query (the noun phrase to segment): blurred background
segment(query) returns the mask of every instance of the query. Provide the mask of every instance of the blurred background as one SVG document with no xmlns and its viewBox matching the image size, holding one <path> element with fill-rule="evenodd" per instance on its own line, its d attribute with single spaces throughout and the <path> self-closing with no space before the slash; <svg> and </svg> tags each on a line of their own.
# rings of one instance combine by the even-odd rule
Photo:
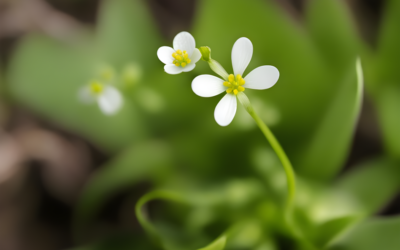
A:
<svg viewBox="0 0 400 250">
<path fill-rule="evenodd" d="M 199 74 L 213 74 L 204 61 L 199 61 L 194 71 L 178 75 L 167 75 L 155 53 L 160 46 L 172 46 L 173 37 L 181 31 L 189 31 L 195 37 L 197 46 L 211 46 L 213 57 L 231 72 L 230 51 L 236 39 L 246 35 L 254 44 L 254 56 L 246 72 L 262 65 L 274 65 L 280 70 L 281 78 L 272 89 L 263 91 L 248 91 L 248 95 L 263 120 L 271 127 L 292 161 L 301 183 L 320 190 L 334 186 L 338 179 L 378 159 L 397 161 L 400 157 L 400 72 L 399 68 L 400 54 L 400 6 L 396 0 L 246 0 L 191 0 L 0 0 L 0 250 L 38 250 L 71 249 L 95 244 L 98 249 L 152 249 L 134 213 L 134 207 L 139 197 L 156 188 L 195 189 L 214 187 L 219 190 L 230 189 L 235 195 L 266 180 L 269 194 L 282 194 L 278 201 L 285 197 L 285 180 L 275 156 L 250 117 L 240 106 L 232 124 L 227 127 L 219 127 L 214 120 L 213 111 L 221 97 L 201 98 L 193 93 L 190 86 L 192 79 Z M 125 98 L 124 108 L 114 116 L 104 116 L 96 105 L 87 105 L 79 101 L 78 90 L 96 76 L 96 70 L 105 65 L 117 73 L 120 80 L 118 85 Z M 399 169 L 397 165 L 388 172 L 376 173 L 361 184 L 374 189 L 363 198 L 373 201 L 368 213 L 377 216 L 394 216 L 400 214 Z M 187 234 L 197 235 L 179 214 L 187 212 L 161 202 L 153 202 L 145 209 L 156 218 L 169 218 L 173 225 L 185 225 Z M 355 62 L 357 57 L 361 58 L 365 80 L 362 107 L 357 107 Z M 228 222 L 237 215 L 235 211 L 216 225 L 206 227 L 199 244 L 217 236 Z M 280 238 L 258 249 L 290 249 Z M 234 249 L 256 249 L 252 243 L 243 243 Z M 192 218 L 190 224 L 201 223 Z M 171 233 L 175 228 L 163 229 Z"/>
</svg>

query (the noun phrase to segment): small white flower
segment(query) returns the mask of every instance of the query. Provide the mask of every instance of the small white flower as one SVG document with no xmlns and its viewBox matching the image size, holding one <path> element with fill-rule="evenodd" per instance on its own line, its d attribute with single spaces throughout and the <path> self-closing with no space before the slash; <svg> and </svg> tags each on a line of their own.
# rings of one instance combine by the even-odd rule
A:
<svg viewBox="0 0 400 250">
<path fill-rule="evenodd" d="M 193 70 L 195 67 L 196 62 L 200 60 L 201 56 L 201 52 L 196 48 L 195 40 L 191 34 L 187 32 L 181 32 L 176 35 L 173 41 L 173 48 L 166 46 L 160 47 L 157 52 L 157 55 L 161 62 L 165 63 L 164 69 L 167 73 L 172 74 L 178 74 L 182 72 L 187 72 Z"/>
<path fill-rule="evenodd" d="M 195 78 L 192 83 L 192 88 L 195 93 L 196 94 L 202 97 L 210 97 L 215 96 L 225 91 L 227 92 L 216 107 L 214 114 L 215 119 L 218 124 L 222 126 L 226 126 L 230 124 L 234 117 L 237 109 L 237 102 L 236 95 L 245 90 L 245 88 L 261 90 L 270 88 L 276 83 L 279 77 L 279 70 L 273 66 L 261 66 L 253 70 L 244 79 L 242 76 L 250 61 L 253 53 L 253 46 L 251 42 L 248 38 L 242 37 L 237 40 L 233 46 L 231 55 L 234 74 L 229 75 L 227 81 L 211 75 L 200 75 Z"/>
<path fill-rule="evenodd" d="M 86 103 L 92 103 L 97 102 L 100 108 L 104 114 L 109 115 L 113 115 L 121 108 L 123 104 L 123 100 L 122 96 L 118 90 L 114 87 L 108 84 L 104 84 L 98 81 L 93 81 L 88 85 L 81 89 L 79 94 L 82 101 Z"/>
</svg>

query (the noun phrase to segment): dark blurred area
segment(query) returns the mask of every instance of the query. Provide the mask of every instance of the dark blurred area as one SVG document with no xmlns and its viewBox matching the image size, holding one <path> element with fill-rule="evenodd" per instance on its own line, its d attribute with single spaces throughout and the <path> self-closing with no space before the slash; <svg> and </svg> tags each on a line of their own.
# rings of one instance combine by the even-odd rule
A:
<svg viewBox="0 0 400 250">
<path fill-rule="evenodd" d="M 95 145 L 41 117 L 25 107 L 14 107 L 1 106 L 0 119 L 0 250 L 47 250 L 71 248 L 75 244 L 71 229 L 73 206 L 82 188 L 99 166 L 107 160 L 109 156 Z M 58 39 L 68 39 L 68 34 L 87 26 L 95 26 L 100 1 L 94 0 L 0 0 L 0 69 L 7 69 L 9 59 L 16 45 L 25 34 L 31 32 L 41 32 Z M 151 10 L 161 33 L 169 41 L 180 31 L 190 29 L 196 9 L 196 1 L 174 0 L 148 0 L 147 3 Z M 365 159 L 382 153 L 382 143 L 375 111 L 366 95 L 350 155 L 344 171 Z M 385 1 L 381 0 L 347 0 L 349 5 L 364 40 L 374 47 L 382 16 L 382 11 Z M 123 230 L 127 228 L 140 230 L 133 213 L 128 215 L 124 211 L 124 202 L 128 194 L 120 194 L 103 211 L 99 219 L 104 221 L 111 229 Z M 303 9 L 308 0 L 275 0 L 297 22 L 302 22 Z M 400 214 L 400 195 L 380 213 L 385 215 Z M 138 187 L 137 196 L 141 196 L 148 187 L 144 184 Z"/>
</svg>

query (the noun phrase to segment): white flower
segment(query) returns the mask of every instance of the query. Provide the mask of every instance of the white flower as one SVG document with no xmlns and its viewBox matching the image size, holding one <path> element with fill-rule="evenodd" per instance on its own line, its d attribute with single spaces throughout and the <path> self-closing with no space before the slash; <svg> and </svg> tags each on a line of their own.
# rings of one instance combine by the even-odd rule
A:
<svg viewBox="0 0 400 250">
<path fill-rule="evenodd" d="M 193 37 L 190 33 L 186 32 L 181 32 L 176 35 L 173 41 L 173 48 L 166 46 L 160 47 L 157 52 L 157 55 L 161 62 L 165 63 L 164 69 L 167 73 L 172 74 L 178 74 L 182 72 L 187 72 L 193 70 L 197 61 L 199 61 L 202 55 L 200 51 L 196 47 L 195 41 Z"/>
<path fill-rule="evenodd" d="M 279 71 L 273 66 L 261 66 L 253 70 L 244 79 L 242 76 L 251 59 L 253 52 L 253 46 L 251 42 L 248 38 L 242 37 L 236 41 L 233 47 L 231 56 L 234 74 L 229 75 L 228 79 L 224 80 L 211 75 L 200 75 L 195 78 L 192 83 L 192 88 L 195 93 L 196 94 L 202 97 L 210 97 L 215 96 L 225 91 L 227 92 L 216 107 L 214 114 L 215 119 L 218 124 L 222 126 L 226 126 L 230 124 L 234 117 L 237 109 L 237 102 L 236 95 L 241 92 L 245 91 L 245 88 L 261 90 L 270 88 L 276 83 L 279 77 Z"/>
<path fill-rule="evenodd" d="M 122 96 L 118 90 L 113 86 L 108 84 L 104 84 L 98 81 L 92 81 L 90 84 L 82 88 L 79 93 L 81 100 L 86 103 L 92 103 L 97 102 L 100 108 L 104 114 L 109 115 L 113 115 L 121 108 L 123 104 L 123 100 Z"/>
</svg>

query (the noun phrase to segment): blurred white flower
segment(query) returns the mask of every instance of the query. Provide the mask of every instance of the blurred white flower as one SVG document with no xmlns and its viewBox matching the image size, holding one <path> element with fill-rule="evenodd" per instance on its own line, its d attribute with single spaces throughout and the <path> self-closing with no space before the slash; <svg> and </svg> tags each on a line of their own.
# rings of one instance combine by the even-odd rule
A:
<svg viewBox="0 0 400 250">
<path fill-rule="evenodd" d="M 211 75 L 200 75 L 195 78 L 192 83 L 192 88 L 195 93 L 196 94 L 202 97 L 210 97 L 218 95 L 225 91 L 226 95 L 221 100 L 216 107 L 214 114 L 216 122 L 221 126 L 226 126 L 230 124 L 234 117 L 237 109 L 237 101 L 236 97 L 238 93 L 245 91 L 245 88 L 261 90 L 270 88 L 276 83 L 279 77 L 279 70 L 273 66 L 261 66 L 253 70 L 244 79 L 242 76 L 250 61 L 253 53 L 253 46 L 251 42 L 248 38 L 242 37 L 237 40 L 233 46 L 231 56 L 234 74 L 229 74 L 227 81 Z"/>
<path fill-rule="evenodd" d="M 123 104 L 123 98 L 119 91 L 113 86 L 108 84 L 104 84 L 98 81 L 92 81 L 90 84 L 82 88 L 79 93 L 80 100 L 86 103 L 92 103 L 97 102 L 102 112 L 107 115 L 112 115 L 119 111 Z"/>
<path fill-rule="evenodd" d="M 195 40 L 191 34 L 187 32 L 181 32 L 176 35 L 173 41 L 173 48 L 166 46 L 160 47 L 157 52 L 157 55 L 161 62 L 165 63 L 164 70 L 169 74 L 178 74 L 182 72 L 187 72 L 193 70 L 197 61 L 199 61 L 202 56 L 200 52 L 196 47 Z"/>
</svg>

